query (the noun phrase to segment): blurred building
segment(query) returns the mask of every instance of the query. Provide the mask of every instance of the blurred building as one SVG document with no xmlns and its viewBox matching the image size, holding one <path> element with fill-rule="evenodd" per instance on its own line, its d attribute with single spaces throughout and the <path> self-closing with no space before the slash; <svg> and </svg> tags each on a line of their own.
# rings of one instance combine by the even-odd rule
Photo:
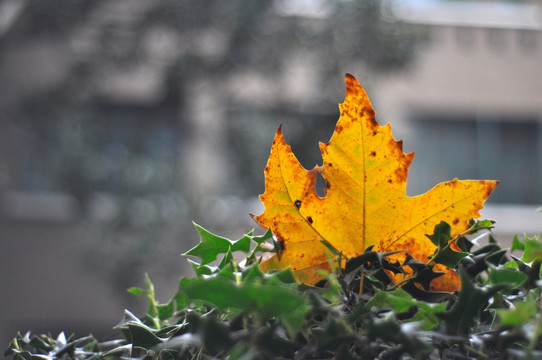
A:
<svg viewBox="0 0 542 360">
<path fill-rule="evenodd" d="M 392 123 L 395 136 L 405 139 L 405 150 L 416 152 L 409 174 L 408 194 L 416 194 L 424 192 L 436 183 L 456 177 L 466 179 L 495 179 L 501 181 L 482 212 L 482 216 L 497 220 L 495 232 L 502 241 L 510 241 L 514 234 L 531 236 L 542 232 L 542 213 L 535 211 L 542 206 L 542 70 L 542 3 L 538 1 L 530 2 L 408 1 L 398 3 L 393 9 L 394 15 L 416 26 L 429 37 L 426 48 L 420 50 L 415 66 L 400 76 L 383 76 L 374 90 L 377 110 L 381 118 Z"/>
<path fill-rule="evenodd" d="M 127 307 L 137 312 L 145 307 L 111 289 L 131 286 L 148 271 L 164 301 L 171 296 L 180 273 L 187 270 L 178 256 L 194 243 L 193 220 L 220 234 L 238 236 L 254 226 L 248 214 L 261 212 L 255 195 L 263 192 L 263 170 L 275 130 L 282 122 L 286 138 L 307 168 L 320 161 L 317 141 L 328 141 L 338 116 L 337 103 L 344 99 L 343 74 L 349 71 L 368 89 L 380 123 L 391 122 L 395 138 L 403 138 L 405 150 L 417 152 L 409 173 L 408 195 L 423 193 L 438 182 L 454 178 L 497 179 L 501 182 L 482 214 L 498 221 L 496 233 L 504 242 L 516 233 L 542 233 L 542 214 L 534 210 L 542 204 L 542 2 L 401 1 L 376 8 L 381 22 L 365 24 L 347 11 L 334 16 L 326 1 L 266 1 L 262 9 L 253 9 L 241 0 L 239 9 L 212 7 L 207 18 L 195 18 L 197 6 L 188 2 L 115 1 L 68 2 L 70 12 L 52 14 L 50 1 L 41 6 L 24 0 L 4 0 L 0 2 L 0 284 L 4 295 L 0 301 L 0 341 L 6 342 L 18 331 L 92 331 L 102 335 Z M 395 37 L 383 30 L 372 35 L 367 29 L 392 26 L 399 20 L 407 24 L 408 35 Z M 340 20 L 360 23 L 361 29 L 341 28 Z M 211 27 L 197 27 L 197 22 L 217 23 Z M 41 29 L 55 28 L 53 34 L 39 33 Z M 230 21 L 235 14 L 240 25 Z"/>
</svg>

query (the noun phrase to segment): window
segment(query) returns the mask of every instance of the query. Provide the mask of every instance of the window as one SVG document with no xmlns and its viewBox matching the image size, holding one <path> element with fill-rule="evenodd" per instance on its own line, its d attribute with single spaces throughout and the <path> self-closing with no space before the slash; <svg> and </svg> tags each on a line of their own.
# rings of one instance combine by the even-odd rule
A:
<svg viewBox="0 0 542 360">
<path fill-rule="evenodd" d="M 68 113 L 63 119 L 34 124 L 27 129 L 28 144 L 19 169 L 17 191 L 67 191 L 82 201 L 91 192 L 106 192 L 122 194 L 128 190 L 142 193 L 169 191 L 175 186 L 178 168 L 177 164 L 181 134 L 176 110 L 166 106 L 160 107 L 136 107 L 103 104 L 95 106 L 88 114 Z"/>
<path fill-rule="evenodd" d="M 542 204 L 542 123 L 536 119 L 525 117 L 484 116 L 422 113 L 411 117 L 416 139 L 411 147 L 416 153 L 409 176 L 408 193 L 412 195 L 424 192 L 439 182 L 449 180 L 455 177 L 462 179 L 495 179 L 501 182 L 488 201 L 496 203 Z"/>
</svg>

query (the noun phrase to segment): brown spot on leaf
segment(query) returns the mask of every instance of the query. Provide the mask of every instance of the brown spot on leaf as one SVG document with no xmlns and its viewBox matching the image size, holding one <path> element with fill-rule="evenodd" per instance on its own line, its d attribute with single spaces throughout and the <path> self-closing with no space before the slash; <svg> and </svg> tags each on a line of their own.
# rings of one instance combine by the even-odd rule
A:
<svg viewBox="0 0 542 360">
<path fill-rule="evenodd" d="M 375 157 L 376 156 L 376 152 L 374 151 L 373 150 L 370 154 L 371 157 Z"/>
<path fill-rule="evenodd" d="M 312 217 L 308 216 L 310 217 L 307 217 L 308 222 L 312 224 L 313 222 L 313 221 Z"/>
<path fill-rule="evenodd" d="M 297 206 L 295 207 L 299 209 L 301 205 L 301 201 L 300 200 L 296 200 L 294 203 L 294 205 Z"/>
<path fill-rule="evenodd" d="M 403 167 L 399 168 L 398 167 L 395 171 L 395 174 L 397 182 L 406 182 L 407 176 L 407 169 Z"/>
<path fill-rule="evenodd" d="M 452 221 L 453 225 L 457 225 L 459 223 L 459 219 L 457 218 L 456 218 Z"/>
</svg>

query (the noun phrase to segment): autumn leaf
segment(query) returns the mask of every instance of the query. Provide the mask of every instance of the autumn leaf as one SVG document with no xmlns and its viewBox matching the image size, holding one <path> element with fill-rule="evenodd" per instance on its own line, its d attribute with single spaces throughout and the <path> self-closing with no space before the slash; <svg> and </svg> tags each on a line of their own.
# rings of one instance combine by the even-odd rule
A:
<svg viewBox="0 0 542 360">
<path fill-rule="evenodd" d="M 365 91 L 354 77 L 346 74 L 346 97 L 344 103 L 340 104 L 340 117 L 329 143 L 319 143 L 324 164 L 307 171 L 300 163 L 284 140 L 281 128 L 277 131 L 265 171 L 265 193 L 259 196 L 266 208 L 262 214 L 254 217 L 257 223 L 273 232 L 282 246 L 282 251 L 261 264 L 262 270 L 280 269 L 291 266 L 298 281 L 313 284 L 321 279 L 318 269 L 329 269 L 328 249 L 323 242 L 338 250 L 347 258 L 358 256 L 369 246 L 374 246 L 372 251 L 388 251 L 405 250 L 396 256 L 401 260 L 408 251 L 415 259 L 426 262 L 436 247 L 425 234 L 433 234 L 433 228 L 443 220 L 450 224 L 452 237 L 467 229 L 469 220 L 480 216 L 478 211 L 496 186 L 497 181 L 459 180 L 455 179 L 437 185 L 425 194 L 412 197 L 405 195 L 408 169 L 414 154 L 405 154 L 402 149 L 402 141 L 397 141 L 392 137 L 390 125 L 380 126 L 375 120 L 375 113 Z M 455 272 L 438 263 L 433 269 L 447 273 L 432 282 L 432 290 L 453 291 L 459 288 L 459 278 Z M 315 185 L 318 173 L 324 178 L 326 185 L 325 196 L 321 197 L 316 193 Z"/>
</svg>

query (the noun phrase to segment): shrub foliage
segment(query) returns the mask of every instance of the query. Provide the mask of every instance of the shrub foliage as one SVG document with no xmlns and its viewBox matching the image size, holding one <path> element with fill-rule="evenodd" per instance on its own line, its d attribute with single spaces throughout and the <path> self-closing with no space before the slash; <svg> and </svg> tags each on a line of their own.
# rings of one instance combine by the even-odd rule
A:
<svg viewBox="0 0 542 360">
<path fill-rule="evenodd" d="M 487 245 L 477 246 L 470 235 L 488 232 L 492 225 L 490 220 L 471 222 L 470 230 L 450 240 L 449 225 L 442 222 L 429 237 L 438 248 L 426 264 L 408 256 L 403 264 L 389 260 L 390 253 L 375 252 L 370 248 L 355 258 L 343 259 L 341 254 L 330 247 L 330 264 L 339 264 L 316 286 L 298 284 L 289 269 L 267 274 L 259 269 L 259 255 L 267 251 L 264 242 L 273 243 L 271 232 L 259 236 L 249 233 L 238 240 L 230 240 L 213 234 L 196 225 L 201 238 L 199 245 L 185 253 L 200 260 L 190 260 L 196 276 L 180 278 L 178 292 L 167 304 L 155 301 L 154 289 L 150 279 L 146 278 L 146 289 L 130 288 L 131 294 L 148 297 L 148 311 L 141 319 L 127 310 L 118 326 L 124 336 L 116 340 L 100 342 L 91 336 L 85 337 L 17 334 L 5 354 L 15 359 L 112 359 L 116 358 L 205 359 L 484 359 L 542 358 L 542 314 L 540 310 L 542 243 L 537 237 L 514 240 L 511 251 L 502 249 L 489 232 Z M 431 281 L 442 274 L 432 270 L 436 262 L 457 269 L 461 279 L 461 290 L 455 293 L 429 291 Z M 392 280 L 392 274 L 413 274 L 397 283 Z M 461 251 L 454 250 L 448 245 L 453 242 Z"/>
</svg>

